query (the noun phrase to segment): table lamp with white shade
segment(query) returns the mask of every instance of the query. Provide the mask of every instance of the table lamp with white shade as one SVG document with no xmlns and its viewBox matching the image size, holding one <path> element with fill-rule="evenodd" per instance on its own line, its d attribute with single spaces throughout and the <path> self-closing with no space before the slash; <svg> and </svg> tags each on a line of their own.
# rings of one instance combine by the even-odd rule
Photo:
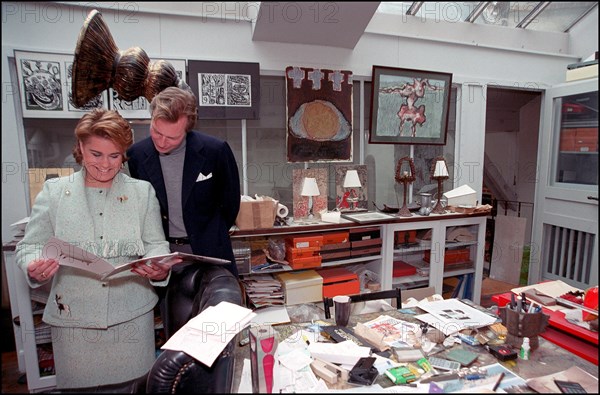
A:
<svg viewBox="0 0 600 395">
<path fill-rule="evenodd" d="M 450 177 L 449 175 L 445 159 L 442 157 L 437 157 L 434 162 L 432 172 L 431 179 L 436 179 L 438 182 L 438 188 L 437 201 L 435 206 L 431 212 L 439 214 L 444 214 L 445 210 L 442 206 L 441 201 L 443 193 L 442 190 L 442 182 Z"/>
<path fill-rule="evenodd" d="M 357 204 L 359 199 L 358 194 L 354 190 L 354 197 L 352 194 L 354 188 L 363 188 L 359 178 L 358 171 L 350 169 L 346 171 L 346 174 L 344 180 L 343 187 L 348 193 L 349 191 L 347 201 L 350 202 L 352 212 L 357 210 Z"/>
<path fill-rule="evenodd" d="M 308 219 L 314 219 L 313 208 L 313 196 L 319 196 L 320 194 L 316 178 L 310 177 L 305 177 L 303 183 L 301 192 L 301 196 L 308 196 Z"/>
</svg>

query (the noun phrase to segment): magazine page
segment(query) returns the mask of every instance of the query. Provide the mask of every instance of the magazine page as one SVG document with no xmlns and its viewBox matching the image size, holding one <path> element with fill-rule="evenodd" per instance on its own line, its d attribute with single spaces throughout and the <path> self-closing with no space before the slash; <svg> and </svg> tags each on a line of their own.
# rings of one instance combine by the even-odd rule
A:
<svg viewBox="0 0 600 395">
<path fill-rule="evenodd" d="M 168 266 L 171 267 L 180 263 L 190 263 L 188 262 L 222 265 L 230 264 L 228 260 L 185 253 L 179 252 L 174 252 L 172 253 L 149 257 L 140 258 L 115 267 L 112 271 L 103 275 L 102 279 L 110 277 L 116 274 L 130 269 L 137 264 L 150 264 L 150 262 Z M 182 262 L 174 258 L 176 258 L 183 258 Z"/>
<path fill-rule="evenodd" d="M 409 348 L 417 342 L 417 337 L 420 333 L 420 328 L 418 324 L 408 322 L 386 315 L 381 315 L 375 319 L 357 325 L 357 330 L 368 339 L 375 342 L 380 349 L 388 347 L 401 348 Z"/>
<path fill-rule="evenodd" d="M 72 244 L 52 236 L 43 247 L 42 256 L 47 259 L 54 259 L 58 261 L 60 265 L 73 267 L 94 273 L 102 277 L 113 270 L 114 266 L 105 260 L 88 251 L 82 249 Z"/>
<path fill-rule="evenodd" d="M 248 309 L 222 300 L 217 306 L 210 306 L 188 322 L 171 337 L 161 348 L 178 351 L 182 351 L 210 367 L 230 341 L 243 329 L 244 329 L 257 314 Z"/>
<path fill-rule="evenodd" d="M 96 274 L 103 280 L 114 275 L 131 269 L 135 264 L 144 263 L 149 264 L 150 261 L 171 267 L 179 263 L 188 262 L 223 265 L 230 264 L 228 260 L 178 252 L 170 253 L 152 257 L 141 258 L 116 266 L 88 251 L 82 249 L 72 244 L 55 237 L 51 237 L 43 247 L 42 256 L 48 259 L 54 259 L 58 261 L 60 265 L 68 266 L 88 271 Z M 182 262 L 174 258 L 183 258 Z"/>
</svg>

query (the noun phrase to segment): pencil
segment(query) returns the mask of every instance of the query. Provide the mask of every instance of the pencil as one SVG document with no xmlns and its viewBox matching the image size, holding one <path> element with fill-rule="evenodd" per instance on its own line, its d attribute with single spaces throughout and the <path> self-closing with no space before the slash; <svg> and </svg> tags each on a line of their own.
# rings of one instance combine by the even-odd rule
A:
<svg viewBox="0 0 600 395">
<path fill-rule="evenodd" d="M 497 380 L 492 389 L 492 391 L 496 391 L 496 390 L 499 386 L 505 375 L 505 374 L 503 371 L 499 376 Z"/>
</svg>

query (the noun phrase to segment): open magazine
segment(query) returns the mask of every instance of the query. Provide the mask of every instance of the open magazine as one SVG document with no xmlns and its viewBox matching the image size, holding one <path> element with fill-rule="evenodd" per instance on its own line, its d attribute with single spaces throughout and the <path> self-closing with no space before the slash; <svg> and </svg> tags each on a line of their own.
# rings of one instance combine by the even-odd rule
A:
<svg viewBox="0 0 600 395">
<path fill-rule="evenodd" d="M 102 258 L 88 251 L 82 249 L 72 244 L 52 236 L 43 247 L 42 257 L 50 259 L 56 259 L 60 265 L 68 266 L 88 271 L 97 274 L 102 281 L 114 275 L 131 269 L 133 265 L 141 263 L 152 262 L 157 263 L 171 267 L 180 262 L 177 258 L 182 258 L 184 263 L 190 262 L 210 264 L 225 265 L 230 263 L 228 260 L 217 258 L 177 252 L 150 257 L 141 258 L 115 266 Z"/>
</svg>

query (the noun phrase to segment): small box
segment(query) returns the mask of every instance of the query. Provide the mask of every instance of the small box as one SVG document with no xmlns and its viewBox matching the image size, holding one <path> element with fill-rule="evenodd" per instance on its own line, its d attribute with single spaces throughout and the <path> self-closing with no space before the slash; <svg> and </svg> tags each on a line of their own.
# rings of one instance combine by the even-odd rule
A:
<svg viewBox="0 0 600 395">
<path fill-rule="evenodd" d="M 297 258 L 289 259 L 288 260 L 289 265 L 295 270 L 313 268 L 320 267 L 322 262 L 322 258 L 319 254 L 314 256 L 310 256 Z"/>
<path fill-rule="evenodd" d="M 351 295 L 360 293 L 360 285 L 357 274 L 352 272 L 345 268 L 341 267 L 331 268 L 319 270 L 318 272 L 323 278 L 323 297 L 333 297 L 337 295 Z"/>
<path fill-rule="evenodd" d="M 284 293 L 286 305 L 292 305 L 322 301 L 322 294 L 323 278 L 314 270 L 306 270 L 299 272 L 293 272 L 279 273 L 276 275 L 280 282 L 281 282 Z"/>
<path fill-rule="evenodd" d="M 263 228 L 272 228 L 274 224 L 276 215 L 278 202 L 275 200 L 265 200 L 261 201 L 242 201 L 240 204 L 240 209 L 236 221 L 236 226 L 241 230 L 247 230 Z"/>
<path fill-rule="evenodd" d="M 344 243 L 349 241 L 349 233 L 350 232 L 346 231 L 345 232 L 325 233 L 323 235 L 323 245 L 335 244 Z"/>
<path fill-rule="evenodd" d="M 403 261 L 399 260 L 393 262 L 393 277 L 400 277 L 412 275 L 416 274 L 416 267 L 413 266 Z"/>
<path fill-rule="evenodd" d="M 399 231 L 395 232 L 395 245 L 410 244 L 415 243 L 417 242 L 416 237 L 417 233 L 416 230 L 411 230 L 407 231 Z"/>
<path fill-rule="evenodd" d="M 444 265 L 452 264 L 465 263 L 470 261 L 470 252 L 469 248 L 461 248 L 459 249 L 450 249 L 445 251 L 444 258 Z M 430 261 L 430 250 L 425 250 L 423 260 L 429 263 Z"/>
<path fill-rule="evenodd" d="M 350 248 L 341 250 L 322 251 L 321 254 L 322 262 L 326 262 L 334 260 L 346 259 L 351 257 L 351 252 Z"/>
<path fill-rule="evenodd" d="M 465 184 L 443 194 L 448 200 L 447 205 L 450 206 L 456 206 L 463 205 L 472 206 L 476 206 L 477 202 L 477 198 L 476 193 L 472 188 Z"/>
<path fill-rule="evenodd" d="M 310 257 L 318 255 L 320 251 L 320 247 L 315 247 L 293 248 L 288 244 L 286 247 L 286 258 L 288 261 L 297 258 L 301 258 Z"/>
<path fill-rule="evenodd" d="M 323 244 L 323 238 L 322 234 L 317 236 L 302 236 L 290 237 L 286 238 L 286 244 L 289 244 L 291 248 L 296 248 L 317 247 L 321 247 Z"/>
<path fill-rule="evenodd" d="M 349 232 L 349 237 L 351 242 L 373 239 L 380 239 L 381 235 L 380 234 L 380 227 L 367 227 L 365 228 L 361 228 L 351 229 Z"/>
<path fill-rule="evenodd" d="M 351 242 L 351 257 L 369 255 L 377 255 L 381 254 L 382 238 L 368 238 L 361 240 Z"/>
</svg>

